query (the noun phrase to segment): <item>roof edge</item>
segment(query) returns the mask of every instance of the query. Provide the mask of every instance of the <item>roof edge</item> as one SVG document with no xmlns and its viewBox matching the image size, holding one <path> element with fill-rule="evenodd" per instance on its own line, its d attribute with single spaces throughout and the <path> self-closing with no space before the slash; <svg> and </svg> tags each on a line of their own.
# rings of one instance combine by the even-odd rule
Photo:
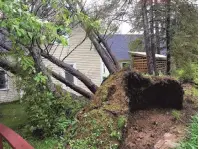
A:
<svg viewBox="0 0 199 149">
<path fill-rule="evenodd" d="M 128 53 L 129 53 L 136 56 L 142 56 L 146 57 L 146 52 L 136 52 L 128 51 Z M 163 55 L 157 54 L 155 54 L 155 57 L 158 59 L 167 60 L 167 57 Z"/>
</svg>

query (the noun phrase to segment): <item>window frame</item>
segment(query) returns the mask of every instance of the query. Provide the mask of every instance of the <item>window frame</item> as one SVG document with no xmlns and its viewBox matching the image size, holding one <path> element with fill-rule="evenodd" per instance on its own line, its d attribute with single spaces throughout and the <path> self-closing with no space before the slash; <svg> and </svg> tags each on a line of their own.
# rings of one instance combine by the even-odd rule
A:
<svg viewBox="0 0 199 149">
<path fill-rule="evenodd" d="M 101 81 L 100 79 L 101 83 L 104 81 L 104 78 L 107 78 L 110 74 L 104 63 L 100 57 L 100 64 L 101 62 L 100 69 L 100 77 Z M 105 75 L 106 73 L 106 69 L 107 71 L 107 76 Z M 104 71 L 105 69 L 105 73 Z"/>
<path fill-rule="evenodd" d="M 5 74 L 5 88 L 0 88 L 0 91 L 5 91 L 9 90 L 8 81 L 8 75 L 6 71 L 2 69 L 0 69 L 1 72 L 2 70 Z"/>
</svg>

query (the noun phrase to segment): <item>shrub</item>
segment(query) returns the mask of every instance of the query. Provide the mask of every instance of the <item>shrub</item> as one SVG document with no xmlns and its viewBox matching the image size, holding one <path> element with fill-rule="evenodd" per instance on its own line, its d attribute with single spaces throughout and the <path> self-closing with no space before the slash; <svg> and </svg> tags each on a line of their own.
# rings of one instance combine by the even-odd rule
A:
<svg viewBox="0 0 199 149">
<path fill-rule="evenodd" d="M 41 139 L 45 137 L 48 137 L 56 135 L 56 136 L 60 136 L 64 134 L 66 128 L 70 125 L 71 121 L 76 113 L 78 111 L 79 111 L 82 106 L 81 102 L 72 99 L 69 93 L 62 93 L 61 87 L 57 85 L 56 87 L 56 91 L 60 96 L 55 98 L 54 94 L 49 91 L 46 86 L 46 81 L 47 83 L 46 77 L 40 73 L 33 76 L 31 76 L 35 79 L 30 79 L 29 77 L 26 79 L 20 80 L 19 79 L 20 83 L 18 83 L 19 87 L 24 91 L 24 95 L 23 96 L 22 101 L 26 103 L 26 112 L 28 116 L 28 123 L 26 127 L 26 129 L 32 132 L 34 136 L 38 137 Z"/>
<path fill-rule="evenodd" d="M 188 63 L 188 64 L 179 69 L 177 69 L 177 70 L 173 72 L 174 76 L 176 76 L 180 81 L 185 82 L 193 82 L 197 83 L 198 81 L 198 65 L 195 63 Z"/>
<path fill-rule="evenodd" d="M 73 100 L 69 94 L 67 94 L 64 96 L 57 99 L 50 93 L 46 91 L 47 92 L 38 92 L 34 95 L 26 96 L 27 110 L 26 110 L 29 117 L 28 118 L 28 123 L 27 128 L 31 130 L 35 136 L 42 138 L 48 136 L 56 135 L 59 136 L 63 135 L 66 128 L 70 125 L 71 121 L 76 113 L 76 112 L 80 110 L 81 106 L 81 104 L 74 100 Z"/>
</svg>

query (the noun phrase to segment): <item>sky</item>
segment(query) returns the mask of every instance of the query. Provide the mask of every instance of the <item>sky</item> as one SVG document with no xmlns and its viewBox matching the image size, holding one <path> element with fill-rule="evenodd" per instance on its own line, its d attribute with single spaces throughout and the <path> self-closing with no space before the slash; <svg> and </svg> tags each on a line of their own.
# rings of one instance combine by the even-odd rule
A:
<svg viewBox="0 0 199 149">
<path fill-rule="evenodd" d="M 124 22 L 120 25 L 118 32 L 118 33 L 125 34 L 130 34 L 130 32 L 129 32 L 131 28 L 131 27 L 128 23 Z M 99 3 L 101 3 L 105 0 L 83 0 L 86 1 L 86 5 L 90 5 L 88 4 L 92 2 L 93 4 L 93 2 L 96 3 L 94 2 Z"/>
<path fill-rule="evenodd" d="M 130 34 L 130 32 L 129 32 L 131 28 L 131 26 L 127 23 L 123 22 L 125 23 L 122 23 L 120 27 L 118 32 L 122 34 Z"/>
</svg>

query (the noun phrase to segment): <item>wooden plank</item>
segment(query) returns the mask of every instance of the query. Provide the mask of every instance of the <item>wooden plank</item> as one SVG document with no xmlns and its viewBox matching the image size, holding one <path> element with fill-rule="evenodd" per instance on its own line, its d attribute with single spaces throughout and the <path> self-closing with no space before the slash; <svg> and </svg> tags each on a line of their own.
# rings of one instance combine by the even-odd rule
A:
<svg viewBox="0 0 199 149">
<path fill-rule="evenodd" d="M 11 129 L 2 124 L 0 124 L 0 136 L 4 138 L 10 145 L 13 149 L 35 149 L 29 144 L 28 144 L 26 140 L 25 140 L 19 135 Z M 2 149 L 1 147 L 0 149 Z"/>
</svg>

